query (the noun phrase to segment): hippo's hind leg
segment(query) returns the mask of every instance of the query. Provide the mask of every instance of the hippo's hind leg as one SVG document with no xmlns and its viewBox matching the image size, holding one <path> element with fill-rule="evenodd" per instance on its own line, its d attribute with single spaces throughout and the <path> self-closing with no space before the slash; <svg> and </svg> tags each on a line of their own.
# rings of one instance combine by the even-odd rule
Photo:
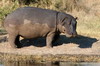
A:
<svg viewBox="0 0 100 66">
<path fill-rule="evenodd" d="M 9 36 L 8 40 L 10 44 L 10 45 L 12 48 L 16 48 L 15 42 L 16 38 L 17 35 L 13 34 L 9 34 Z"/>
<path fill-rule="evenodd" d="M 9 33 L 9 39 L 8 39 L 10 44 L 12 48 L 21 48 L 21 44 L 19 40 L 20 35 L 19 37 L 19 35 L 14 35 L 16 34 L 10 35 Z"/>
<path fill-rule="evenodd" d="M 15 27 L 17 26 L 12 25 L 8 27 L 6 27 L 7 33 L 8 31 L 9 36 L 8 40 L 11 47 L 13 48 L 17 48 L 16 44 L 16 42 L 17 44 L 16 39 L 18 39 L 17 37 L 18 35 L 18 31 Z"/>
</svg>

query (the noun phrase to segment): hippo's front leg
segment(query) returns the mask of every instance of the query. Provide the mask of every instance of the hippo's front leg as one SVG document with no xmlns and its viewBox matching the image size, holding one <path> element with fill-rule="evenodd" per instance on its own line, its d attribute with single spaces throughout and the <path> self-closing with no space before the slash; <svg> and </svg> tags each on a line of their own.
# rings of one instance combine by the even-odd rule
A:
<svg viewBox="0 0 100 66">
<path fill-rule="evenodd" d="M 46 38 L 46 43 L 48 48 L 52 48 L 52 42 L 55 35 L 55 33 L 49 33 Z"/>
</svg>

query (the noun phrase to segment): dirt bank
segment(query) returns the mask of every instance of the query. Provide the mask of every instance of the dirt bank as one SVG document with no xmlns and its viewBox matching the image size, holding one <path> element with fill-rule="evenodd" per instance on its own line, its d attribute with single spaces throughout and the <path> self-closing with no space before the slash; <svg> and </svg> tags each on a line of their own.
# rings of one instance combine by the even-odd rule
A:
<svg viewBox="0 0 100 66">
<path fill-rule="evenodd" d="M 22 60 L 24 56 L 24 60 L 27 59 L 29 60 L 30 57 L 31 60 L 35 60 L 38 58 L 39 61 L 41 58 L 42 62 L 44 57 L 45 60 L 56 60 L 56 62 L 58 58 L 58 61 L 64 61 L 64 60 L 67 61 L 96 61 L 100 62 L 100 40 L 98 39 L 87 37 L 82 36 L 75 38 L 65 38 L 65 36 L 61 36 L 61 37 L 55 44 L 54 42 L 54 47 L 52 48 L 46 48 L 45 43 L 45 39 L 41 39 L 33 40 L 34 39 L 28 40 L 23 40 L 21 41 L 22 45 L 22 48 L 18 49 L 11 49 L 9 43 L 7 42 L 0 43 L 0 51 L 2 55 L 2 53 L 6 55 L 1 58 L 4 58 L 9 59 L 14 58 L 16 57 L 18 61 L 18 58 L 20 58 L 20 61 L 22 57 Z M 36 59 L 32 59 L 32 58 L 36 58 Z M 34 45 L 33 43 L 34 41 Z M 9 57 L 6 57 L 7 56 Z M 48 57 L 45 57 L 46 56 Z M 62 60 L 61 59 L 62 57 Z"/>
</svg>

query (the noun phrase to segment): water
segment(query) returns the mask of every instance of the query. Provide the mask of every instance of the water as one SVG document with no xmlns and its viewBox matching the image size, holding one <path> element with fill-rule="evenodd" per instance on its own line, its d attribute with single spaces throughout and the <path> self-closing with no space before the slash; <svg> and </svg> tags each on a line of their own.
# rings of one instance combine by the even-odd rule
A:
<svg viewBox="0 0 100 66">
<path fill-rule="evenodd" d="M 89 62 L 85 62 L 83 63 L 84 62 L 79 63 L 67 62 L 61 62 L 53 63 L 49 62 L 45 63 L 35 63 L 21 62 L 3 62 L 5 63 L 1 63 L 0 66 L 100 66 L 100 63 L 89 63 L 91 62 L 87 63 Z"/>
</svg>

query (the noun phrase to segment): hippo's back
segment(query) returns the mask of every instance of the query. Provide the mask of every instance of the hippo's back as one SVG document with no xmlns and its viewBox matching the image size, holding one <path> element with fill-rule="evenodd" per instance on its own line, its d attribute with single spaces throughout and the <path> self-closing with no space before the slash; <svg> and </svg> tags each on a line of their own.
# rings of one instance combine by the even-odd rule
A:
<svg viewBox="0 0 100 66">
<path fill-rule="evenodd" d="M 24 8 L 19 8 L 7 16 L 5 20 L 5 24 L 3 24 L 7 26 L 9 24 L 13 24 L 18 25 L 22 24 L 26 21 L 29 21 L 34 24 L 34 23 L 45 24 L 49 24 L 47 25 L 52 27 L 55 26 L 56 22 L 56 19 L 57 11 L 55 11 L 46 9 L 31 7 L 22 7 Z"/>
<path fill-rule="evenodd" d="M 8 34 L 15 35 L 19 35 L 25 38 L 31 38 L 44 37 L 50 32 L 55 32 L 56 28 L 57 14 L 57 12 L 52 10 L 38 8 L 32 7 L 23 7 L 25 8 L 20 8 L 16 10 L 10 14 L 5 18 L 4 26 L 6 30 L 8 33 Z"/>
</svg>

